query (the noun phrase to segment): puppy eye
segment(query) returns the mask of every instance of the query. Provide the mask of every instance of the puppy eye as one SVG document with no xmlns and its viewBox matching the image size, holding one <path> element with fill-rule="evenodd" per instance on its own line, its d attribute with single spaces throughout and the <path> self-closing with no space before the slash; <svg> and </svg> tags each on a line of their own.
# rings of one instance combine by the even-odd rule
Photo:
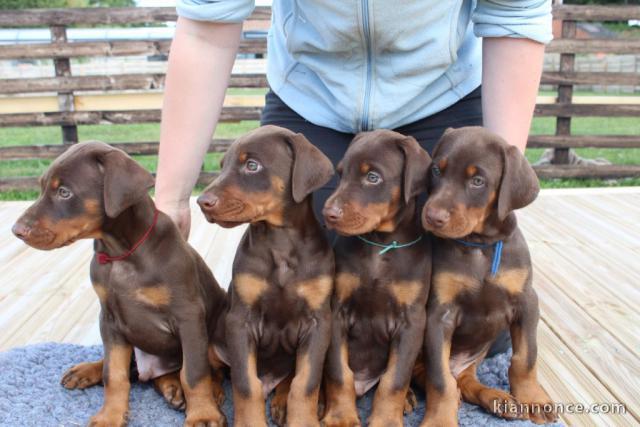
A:
<svg viewBox="0 0 640 427">
<path fill-rule="evenodd" d="M 474 176 L 471 181 L 471 185 L 474 187 L 481 187 L 485 185 L 485 180 L 483 177 L 479 176 Z"/>
<path fill-rule="evenodd" d="M 60 186 L 57 191 L 57 195 L 62 199 L 69 199 L 72 195 L 71 191 L 67 188 L 63 186 Z"/>
<path fill-rule="evenodd" d="M 260 171 L 262 167 L 260 163 L 255 160 L 251 159 L 247 160 L 244 166 L 244 167 L 246 171 L 251 173 L 255 173 Z"/>
<path fill-rule="evenodd" d="M 435 165 L 433 165 L 431 171 L 433 176 L 435 177 L 439 177 L 441 175 L 441 171 L 439 167 Z"/>
<path fill-rule="evenodd" d="M 372 184 L 376 184 L 380 183 L 382 179 L 380 175 L 378 173 L 374 172 L 368 172 L 366 178 L 367 182 Z"/>
</svg>

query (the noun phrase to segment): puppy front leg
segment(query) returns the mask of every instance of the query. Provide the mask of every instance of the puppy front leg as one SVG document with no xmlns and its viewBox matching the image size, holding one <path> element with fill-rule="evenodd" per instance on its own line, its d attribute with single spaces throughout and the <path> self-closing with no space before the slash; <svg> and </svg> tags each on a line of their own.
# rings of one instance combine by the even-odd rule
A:
<svg viewBox="0 0 640 427">
<path fill-rule="evenodd" d="M 233 392 L 234 414 L 234 427 L 254 427 L 267 426 L 265 400 L 263 396 L 262 383 L 257 374 L 257 351 L 255 342 L 246 326 L 246 318 L 245 313 L 232 311 L 227 314 L 226 321 L 226 334 L 227 348 L 231 365 L 231 379 Z"/>
<path fill-rule="evenodd" d="M 356 406 L 356 397 L 354 375 L 348 364 L 348 344 L 346 336 L 346 323 L 339 311 L 339 307 L 332 310 L 331 339 L 327 354 L 324 375 L 325 413 L 322 419 L 322 427 L 352 427 L 361 426 Z"/>
<path fill-rule="evenodd" d="M 94 427 L 126 426 L 129 400 L 130 382 L 129 378 L 130 366 L 133 348 L 125 339 L 107 325 L 101 316 L 100 327 L 104 349 L 103 370 L 104 394 L 104 403 L 99 412 L 90 419 L 89 426 Z"/>
<path fill-rule="evenodd" d="M 424 343 L 426 376 L 426 403 L 425 414 L 420 427 L 444 427 L 449 426 L 454 427 L 458 425 L 459 394 L 456 380 L 452 374 L 450 368 L 451 339 L 455 328 L 457 315 L 451 305 L 441 306 L 437 305 L 428 308 Z"/>
<path fill-rule="evenodd" d="M 186 401 L 186 417 L 184 425 L 186 427 L 205 425 L 209 427 L 221 427 L 227 425 L 225 417 L 220 410 L 214 398 L 214 389 L 208 357 L 208 338 L 206 329 L 204 312 L 184 320 L 180 326 L 180 333 L 183 357 L 183 364 L 180 373 L 180 380 Z"/>
<path fill-rule="evenodd" d="M 392 342 L 388 360 L 387 368 L 381 378 L 373 400 L 372 412 L 369 422 L 370 427 L 403 426 L 403 416 L 407 394 L 410 385 L 413 368 L 421 346 L 424 335 L 426 316 L 425 309 L 421 307 L 412 307 L 408 315 L 409 322 L 403 329 L 400 335 Z"/>
<path fill-rule="evenodd" d="M 522 295 L 522 307 L 520 315 L 511 325 L 510 330 L 512 340 L 513 352 L 509 373 L 511 392 L 519 403 L 525 406 L 525 410 L 530 420 L 539 424 L 552 422 L 557 420 L 557 415 L 552 401 L 548 394 L 543 390 L 538 381 L 536 364 L 537 358 L 537 325 L 539 317 L 538 297 L 534 290 L 529 287 L 529 291 Z"/>
<path fill-rule="evenodd" d="M 318 411 L 319 390 L 322 377 L 322 370 L 328 346 L 330 341 L 331 327 L 331 316 L 328 305 L 316 312 L 316 326 L 311 328 L 308 334 L 299 344 L 296 356 L 296 369 L 287 400 L 287 425 L 293 427 L 306 427 L 319 426 Z"/>
</svg>

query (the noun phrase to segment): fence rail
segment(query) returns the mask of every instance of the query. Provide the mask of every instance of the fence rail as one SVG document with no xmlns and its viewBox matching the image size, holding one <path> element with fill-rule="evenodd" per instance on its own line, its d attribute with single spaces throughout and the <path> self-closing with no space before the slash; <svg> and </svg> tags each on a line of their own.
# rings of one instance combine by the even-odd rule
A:
<svg viewBox="0 0 640 427">
<path fill-rule="evenodd" d="M 66 38 L 67 26 L 157 24 L 177 20 L 175 8 L 119 8 L 57 9 L 2 11 L 0 15 L 0 28 L 48 27 L 52 35 L 51 43 L 15 44 L 0 45 L 0 60 L 29 60 L 52 59 L 56 77 L 0 79 L 0 96 L 8 96 L 56 93 L 60 111 L 11 114 L 0 114 L 0 127 L 61 126 L 63 144 L 0 147 L 0 160 L 49 159 L 57 156 L 78 140 L 77 125 L 157 123 L 161 118 L 160 110 L 74 111 L 74 98 L 77 91 L 110 93 L 126 91 L 150 92 L 163 90 L 165 78 L 163 73 L 129 73 L 114 75 L 73 76 L 69 60 L 76 58 L 168 55 L 172 41 L 165 39 L 71 42 Z M 529 148 L 554 148 L 553 165 L 535 168 L 540 178 L 614 178 L 640 175 L 640 165 L 568 166 L 568 149 L 587 147 L 612 148 L 640 148 L 640 136 L 616 135 L 571 135 L 571 117 L 640 117 L 640 104 L 573 104 L 573 89 L 575 85 L 619 85 L 640 86 L 640 73 L 624 72 L 577 72 L 574 68 L 576 54 L 593 53 L 640 54 L 640 39 L 622 38 L 585 40 L 576 38 L 577 22 L 640 19 L 640 6 L 589 6 L 555 5 L 554 18 L 562 20 L 562 36 L 549 44 L 547 52 L 560 53 L 560 70 L 543 73 L 542 83 L 558 86 L 557 103 L 536 105 L 535 116 L 556 117 L 556 130 L 554 135 L 538 135 L 529 137 Z M 261 107 L 257 106 L 224 107 L 220 121 L 230 122 L 259 119 Z M 266 75 L 261 74 L 233 74 L 230 81 L 231 88 L 267 88 Z M 113 144 L 132 154 L 156 154 L 158 149 L 158 142 L 124 142 Z M 36 177 L 0 178 L 0 190 L 37 188 Z M 240 54 L 265 55 L 266 39 L 242 39 Z M 249 19 L 255 25 L 267 25 L 271 12 L 269 7 L 257 7 Z M 230 144 L 230 140 L 213 140 L 208 152 L 224 152 Z M 200 178 L 202 183 L 212 178 L 212 174 L 203 172 Z"/>
</svg>

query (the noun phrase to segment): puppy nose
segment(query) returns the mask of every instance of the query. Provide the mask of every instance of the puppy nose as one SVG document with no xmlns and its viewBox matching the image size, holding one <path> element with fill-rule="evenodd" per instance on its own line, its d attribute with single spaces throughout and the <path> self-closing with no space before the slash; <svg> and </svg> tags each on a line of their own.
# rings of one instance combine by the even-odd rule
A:
<svg viewBox="0 0 640 427">
<path fill-rule="evenodd" d="M 332 222 L 337 222 L 342 218 L 343 214 L 343 210 L 339 207 L 335 205 L 330 205 L 332 206 L 326 207 L 323 210 L 323 215 L 327 221 Z"/>
<path fill-rule="evenodd" d="M 216 196 L 210 193 L 204 193 L 198 197 L 197 202 L 201 208 L 202 209 L 209 210 L 215 207 L 218 202 L 219 202 L 219 198 Z"/>
<path fill-rule="evenodd" d="M 31 228 L 24 224 L 20 222 L 16 222 L 12 227 L 12 231 L 14 235 L 18 238 L 22 240 L 26 239 L 29 235 L 31 231 Z"/>
<path fill-rule="evenodd" d="M 436 228 L 440 228 L 447 224 L 450 218 L 450 213 L 446 210 L 432 207 L 428 207 L 426 211 L 426 220 L 428 224 Z"/>
</svg>

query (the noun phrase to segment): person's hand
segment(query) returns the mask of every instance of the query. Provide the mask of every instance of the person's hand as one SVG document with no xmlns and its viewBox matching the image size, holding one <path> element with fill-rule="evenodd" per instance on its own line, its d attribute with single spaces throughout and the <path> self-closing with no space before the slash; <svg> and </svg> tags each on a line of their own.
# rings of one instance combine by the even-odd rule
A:
<svg viewBox="0 0 640 427">
<path fill-rule="evenodd" d="M 190 208 L 188 200 L 180 202 L 164 202 L 160 199 L 156 201 L 156 203 L 158 209 L 168 215 L 174 222 L 177 226 L 182 236 L 187 240 L 189 236 L 191 221 Z"/>
</svg>

